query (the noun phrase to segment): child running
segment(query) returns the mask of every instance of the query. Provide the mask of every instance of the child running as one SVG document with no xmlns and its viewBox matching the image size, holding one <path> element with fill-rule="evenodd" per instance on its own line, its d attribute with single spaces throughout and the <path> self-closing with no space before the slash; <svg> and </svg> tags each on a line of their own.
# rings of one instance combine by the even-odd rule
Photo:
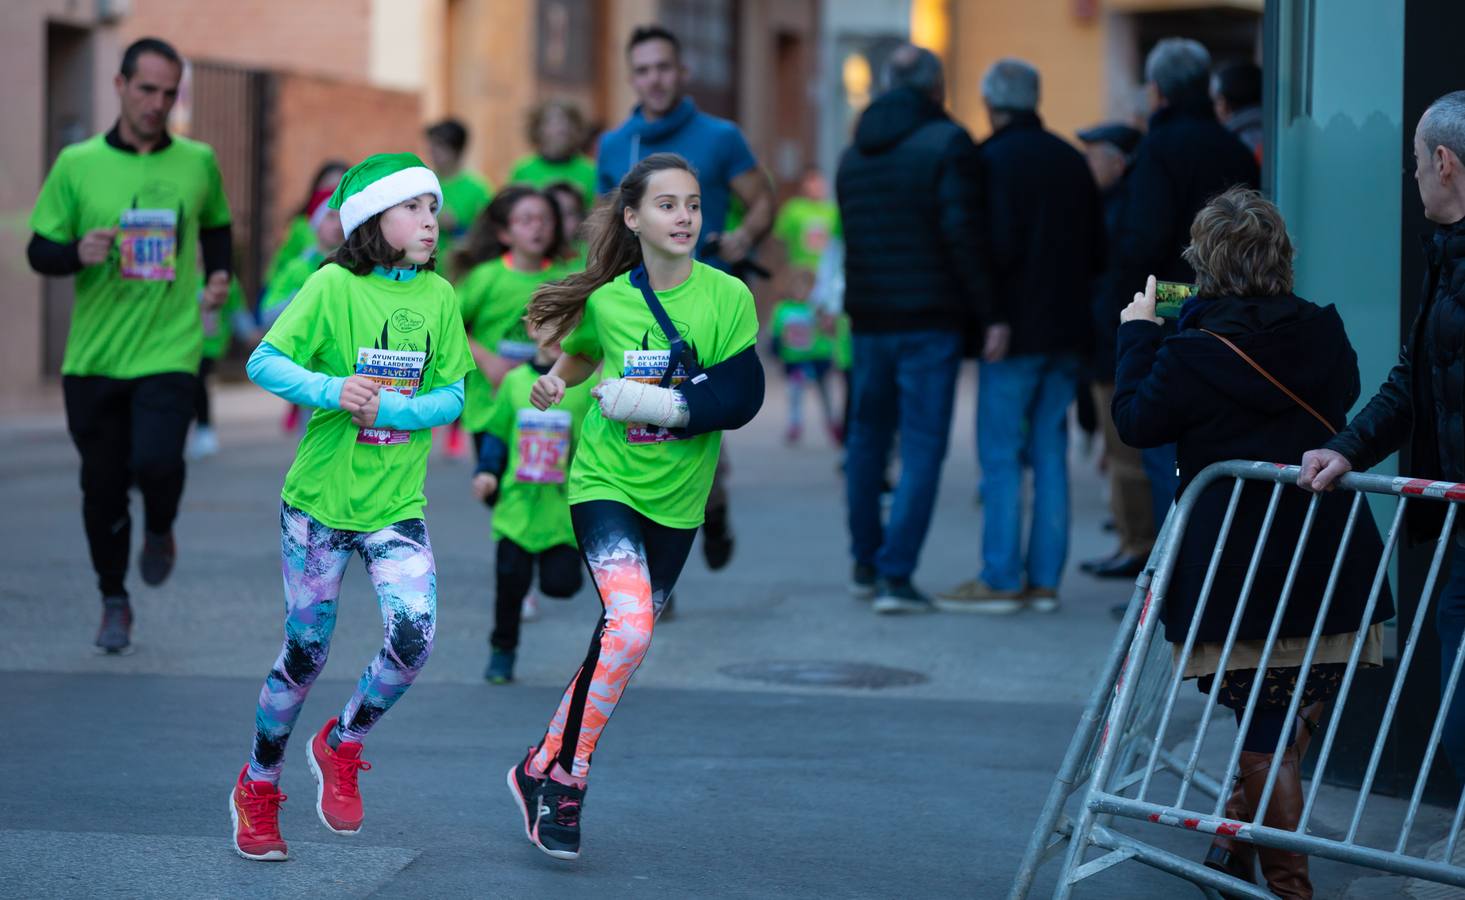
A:
<svg viewBox="0 0 1465 900">
<path fill-rule="evenodd" d="M 772 311 L 771 338 L 775 351 L 783 362 L 788 395 L 788 423 L 785 439 L 790 446 L 799 442 L 802 431 L 802 400 L 805 386 L 812 384 L 817 394 L 828 431 L 835 444 L 841 444 L 843 436 L 834 412 L 827 379 L 834 353 L 834 341 L 807 298 L 813 283 L 813 276 L 805 270 L 793 270 L 789 276 L 797 296 L 778 302 Z"/>
<path fill-rule="evenodd" d="M 523 612 L 523 600 L 531 589 L 537 562 L 540 590 L 548 596 L 567 600 L 580 590 L 582 562 L 575 543 L 568 501 L 567 483 L 570 464 L 586 411 L 592 403 L 590 379 L 569 390 L 555 409 L 540 411 L 531 404 L 532 385 L 562 356 L 558 343 L 540 347 L 534 359 L 507 373 L 492 403 L 481 439 L 478 466 L 473 482 L 474 493 L 481 501 L 496 502 L 491 535 L 497 541 L 495 619 L 490 641 L 491 656 L 484 678 L 497 685 L 512 682 Z"/>
<path fill-rule="evenodd" d="M 573 677 L 541 740 L 506 775 L 530 841 L 553 858 L 574 859 L 579 855 L 581 814 L 592 753 L 628 682 L 647 652 L 655 621 L 682 568 L 702 520 L 724 430 L 741 427 L 755 415 L 763 399 L 763 375 L 755 349 L 758 327 L 752 294 L 741 281 L 692 259 L 702 225 L 699 186 L 691 166 L 680 155 L 657 153 L 639 161 L 587 223 L 590 246 L 587 270 L 538 289 L 527 317 L 546 343 L 561 341 L 564 354 L 530 391 L 534 407 L 545 410 L 563 402 L 568 389 L 585 381 L 603 359 L 606 379 L 591 391 L 599 403 L 588 412 L 570 474 L 569 499 L 573 532 L 604 608 L 585 659 Z"/>
<path fill-rule="evenodd" d="M 286 609 L 284 645 L 260 692 L 252 751 L 230 794 L 234 848 L 249 860 L 284 860 L 288 851 L 278 827 L 278 807 L 287 798 L 277 789 L 285 747 L 311 685 L 325 665 L 336 618 L 340 585 L 351 555 L 360 553 L 378 595 L 386 632 L 384 647 L 366 668 L 345 708 L 322 725 L 306 746 L 306 759 L 315 779 L 318 817 L 331 832 L 354 835 L 364 822 L 357 775 L 371 766 L 361 759 L 363 738 L 416 678 L 433 647 L 436 604 L 435 565 L 423 516 L 425 471 L 432 426 L 453 420 L 463 408 L 462 379 L 473 367 L 451 285 L 433 272 L 441 194 L 436 176 L 410 153 L 372 155 L 346 173 L 329 202 L 339 211 L 346 242 L 297 294 L 248 361 L 250 379 L 289 401 L 315 408 L 283 486 L 280 518 Z"/>
<path fill-rule="evenodd" d="M 308 224 L 313 231 L 314 241 L 294 256 L 280 264 L 276 273 L 267 285 L 260 302 L 260 321 L 262 329 L 269 329 L 308 280 L 342 244 L 344 240 L 339 211 L 328 204 L 332 192 L 317 192 L 306 207 L 309 213 Z M 293 434 L 299 426 L 302 408 L 292 402 L 288 405 L 281 429 L 287 434 Z"/>
<path fill-rule="evenodd" d="M 457 292 L 475 368 L 468 374 L 462 426 L 473 435 L 475 452 L 481 453 L 496 388 L 510 371 L 535 358 L 538 348 L 525 329 L 524 316 L 535 289 L 559 274 L 553 263 L 561 251 L 561 225 L 557 205 L 546 195 L 533 188 L 515 184 L 502 190 L 479 216 L 464 245 L 455 255 L 457 271 L 468 273 L 458 285 Z"/>
</svg>

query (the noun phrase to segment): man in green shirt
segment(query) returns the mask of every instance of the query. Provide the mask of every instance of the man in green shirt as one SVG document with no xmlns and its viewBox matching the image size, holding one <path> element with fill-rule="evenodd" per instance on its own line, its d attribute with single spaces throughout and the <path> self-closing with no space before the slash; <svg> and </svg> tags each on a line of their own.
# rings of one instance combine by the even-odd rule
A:
<svg viewBox="0 0 1465 900">
<path fill-rule="evenodd" d="M 169 576 L 176 556 L 172 531 L 184 483 L 184 443 L 193 414 L 196 381 L 203 345 L 200 309 L 218 310 L 228 296 L 230 273 L 230 213 L 213 151 L 205 144 L 167 134 L 166 126 L 182 74 L 182 57 L 167 42 L 147 37 L 127 47 L 115 82 L 122 112 L 112 130 L 64 149 L 45 180 L 31 216 L 30 266 L 40 275 L 76 277 L 76 299 L 62 367 L 67 426 L 81 457 L 84 525 L 103 600 L 103 617 L 96 644 L 111 654 L 128 649 L 132 616 L 125 581 L 130 543 L 129 487 L 135 483 L 143 496 L 145 534 L 139 564 L 144 583 L 158 586 Z M 200 248 L 207 279 L 195 271 Z"/>
<path fill-rule="evenodd" d="M 466 127 L 459 119 L 447 118 L 429 127 L 426 131 L 432 167 L 438 178 L 443 197 L 443 204 L 438 216 L 440 232 L 438 258 L 445 259 L 453 244 L 466 236 L 476 218 L 492 199 L 493 187 L 484 177 L 463 167 L 463 157 L 470 136 Z"/>
</svg>

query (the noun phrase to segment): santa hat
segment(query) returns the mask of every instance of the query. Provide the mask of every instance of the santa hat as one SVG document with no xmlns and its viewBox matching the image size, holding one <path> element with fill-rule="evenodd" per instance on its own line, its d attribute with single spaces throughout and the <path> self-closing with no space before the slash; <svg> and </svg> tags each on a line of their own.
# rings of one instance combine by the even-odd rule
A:
<svg viewBox="0 0 1465 900">
<path fill-rule="evenodd" d="M 322 189 L 314 192 L 306 206 L 305 211 L 310 226 L 314 229 L 319 227 L 321 222 L 330 208 L 328 202 L 334 192 L 330 189 Z"/>
<path fill-rule="evenodd" d="M 423 194 L 433 194 L 442 206 L 442 192 L 437 176 L 413 153 L 394 153 L 369 156 L 346 172 L 329 200 L 329 206 L 340 210 L 343 231 L 347 238 L 363 222 L 399 203 Z"/>
</svg>

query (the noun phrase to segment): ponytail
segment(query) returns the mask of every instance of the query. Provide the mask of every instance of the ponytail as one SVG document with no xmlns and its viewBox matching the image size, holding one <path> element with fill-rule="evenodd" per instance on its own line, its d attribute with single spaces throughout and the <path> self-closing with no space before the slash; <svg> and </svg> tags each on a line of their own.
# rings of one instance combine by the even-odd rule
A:
<svg viewBox="0 0 1465 900">
<path fill-rule="evenodd" d="M 669 169 L 680 169 L 696 176 L 695 170 L 682 156 L 669 153 L 656 153 L 642 160 L 622 180 L 619 187 L 584 222 L 588 241 L 587 264 L 584 270 L 562 279 L 541 285 L 534 293 L 526 316 L 529 326 L 538 332 L 542 343 L 553 343 L 563 339 L 580 323 L 590 294 L 643 262 L 640 240 L 625 224 L 624 209 L 639 207 L 650 179 L 655 173 Z"/>
</svg>

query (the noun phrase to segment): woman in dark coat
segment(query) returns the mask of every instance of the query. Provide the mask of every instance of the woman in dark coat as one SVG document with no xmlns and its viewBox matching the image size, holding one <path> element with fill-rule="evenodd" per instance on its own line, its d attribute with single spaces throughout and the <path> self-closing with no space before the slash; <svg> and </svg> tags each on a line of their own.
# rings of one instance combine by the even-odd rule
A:
<svg viewBox="0 0 1465 900">
<path fill-rule="evenodd" d="M 1113 415 L 1119 436 L 1130 446 L 1145 448 L 1176 442 L 1181 493 L 1206 466 L 1222 460 L 1294 460 L 1342 426 L 1360 391 L 1356 356 L 1334 306 L 1319 307 L 1293 295 L 1292 248 L 1279 210 L 1254 190 L 1235 188 L 1215 198 L 1195 216 L 1185 257 L 1196 272 L 1198 294 L 1182 307 L 1177 333 L 1167 338 L 1155 313 L 1154 278 L 1121 315 Z M 1311 732 L 1338 688 L 1355 637 L 1365 631 L 1362 665 L 1379 666 L 1382 660 L 1381 623 L 1394 615 L 1390 596 L 1382 595 L 1367 623 L 1362 618 L 1382 548 L 1371 514 L 1361 509 L 1299 707 L 1302 727 L 1285 719 L 1353 499 L 1344 493 L 1322 496 L 1241 753 L 1237 782 L 1224 812 L 1229 819 L 1252 820 L 1277 741 L 1286 730 L 1289 743 L 1263 824 L 1294 831 L 1302 810 L 1300 764 Z M 1249 482 L 1242 494 L 1185 673 L 1241 719 L 1311 497 L 1298 489 L 1285 488 L 1223 678 L 1216 679 L 1221 647 L 1240 600 L 1241 589 L 1272 490 L 1271 483 Z M 1187 636 L 1232 490 L 1232 480 L 1224 479 L 1204 490 L 1193 511 L 1160 615 L 1168 641 L 1180 646 Z M 1259 859 L 1269 889 L 1283 898 L 1311 898 L 1306 856 L 1218 838 L 1206 864 L 1254 882 L 1253 861 Z M 1305 408 L 1243 358 L 1237 348 L 1312 409 Z"/>
</svg>

